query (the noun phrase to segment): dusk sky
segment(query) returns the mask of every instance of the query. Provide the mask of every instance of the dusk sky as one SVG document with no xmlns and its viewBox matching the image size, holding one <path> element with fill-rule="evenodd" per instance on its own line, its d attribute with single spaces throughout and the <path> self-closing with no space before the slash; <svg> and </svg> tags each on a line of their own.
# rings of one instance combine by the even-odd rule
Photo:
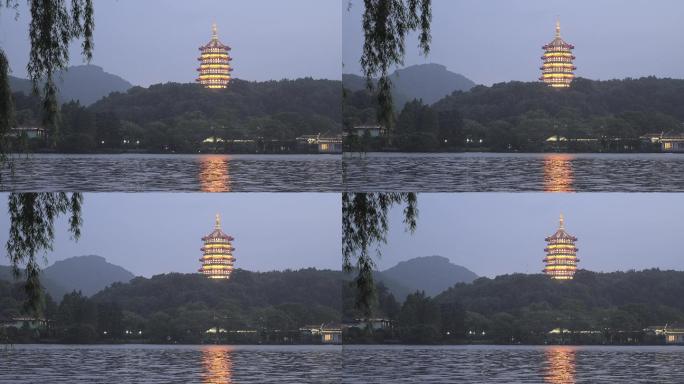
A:
<svg viewBox="0 0 684 384">
<path fill-rule="evenodd" d="M 210 40 L 212 21 L 217 23 L 220 40 L 232 48 L 234 78 L 259 81 L 306 77 L 334 79 L 341 79 L 341 10 L 339 0 L 206 0 L 184 1 L 150 0 L 95 0 L 94 64 L 101 66 L 106 71 L 120 76 L 136 85 L 146 86 L 150 84 L 168 82 L 192 82 L 196 76 L 198 48 Z M 8 56 L 14 76 L 25 77 L 30 46 L 28 34 L 29 13 L 25 1 L 20 1 L 19 18 L 15 21 L 15 11 L 0 8 L 0 45 Z M 73 45 L 71 60 L 73 65 L 83 64 L 79 42 Z"/>
<path fill-rule="evenodd" d="M 383 247 L 379 268 L 386 269 L 401 261 L 420 256 L 439 255 L 449 258 L 453 263 L 465 266 L 479 275 L 491 277 L 514 272 L 541 273 L 543 266 L 545 239 L 557 230 L 559 214 L 564 213 L 566 230 L 578 238 L 579 268 L 595 271 L 607 271 L 653 268 L 684 270 L 684 251 L 680 245 L 684 228 L 684 195 L 680 194 L 597 193 L 571 194 L 536 193 L 504 194 L 498 193 L 459 194 L 418 194 L 419 216 L 417 230 L 413 235 L 405 232 L 400 209 L 392 210 L 388 245 Z"/>
<path fill-rule="evenodd" d="M 339 270 L 341 266 L 340 248 L 341 244 L 341 202 L 339 194 L 325 193 L 275 193 L 187 194 L 183 193 L 105 194 L 84 194 L 82 237 L 77 243 L 70 239 L 66 220 L 62 218 L 56 225 L 55 250 L 47 255 L 49 263 L 69 257 L 93 254 L 103 256 L 111 263 L 119 265 L 138 275 L 148 276 L 170 272 L 194 273 L 200 267 L 202 238 L 213 230 L 215 214 L 221 213 L 223 231 L 234 237 L 236 267 L 253 271 L 265 271 L 313 267 Z M 0 242 L 3 250 L 7 240 L 9 224 L 8 215 L 0 215 Z M 1 194 L 0 199 L 4 212 L 7 208 L 7 194 Z M 0 264 L 8 264 L 7 257 L 2 257 Z"/>
<path fill-rule="evenodd" d="M 432 51 L 427 58 L 419 55 L 418 42 L 414 33 L 407 40 L 406 65 L 429 63 L 443 64 L 451 71 L 463 74 L 479 84 L 490 85 L 494 83 L 514 80 L 525 81 L 536 81 L 540 75 L 542 46 L 554 38 L 556 17 L 560 18 L 563 38 L 575 46 L 577 76 L 603 80 L 616 78 L 650 76 L 684 78 L 684 51 L 681 47 L 684 34 L 684 3 L 680 0 L 576 0 L 433 0 Z M 359 59 L 362 50 L 363 36 L 361 25 L 363 1 L 353 0 L 351 11 L 343 11 L 343 57 L 345 73 L 360 73 Z"/>
</svg>

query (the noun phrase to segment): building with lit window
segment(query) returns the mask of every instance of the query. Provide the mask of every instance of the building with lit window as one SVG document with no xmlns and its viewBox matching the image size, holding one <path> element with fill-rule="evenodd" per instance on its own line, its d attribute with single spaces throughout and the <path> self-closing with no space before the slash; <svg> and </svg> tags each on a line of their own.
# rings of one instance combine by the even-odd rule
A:
<svg viewBox="0 0 684 384">
<path fill-rule="evenodd" d="M 542 74 L 540 80 L 552 87 L 557 88 L 568 88 L 575 77 L 574 72 L 576 68 L 573 63 L 575 57 L 572 53 L 574 46 L 566 42 L 561 38 L 560 27 L 560 21 L 556 22 L 556 34 L 554 39 L 548 44 L 542 47 L 545 52 L 542 57 L 543 63 L 541 68 Z"/>
<path fill-rule="evenodd" d="M 212 279 L 229 279 L 233 269 L 235 259 L 232 253 L 235 249 L 232 246 L 233 237 L 224 233 L 221 228 L 220 216 L 217 213 L 214 230 L 208 235 L 202 238 L 204 245 L 201 249 L 203 256 L 199 259 L 202 264 L 199 272 Z"/>
<path fill-rule="evenodd" d="M 560 280 L 568 280 L 573 279 L 579 260 L 576 254 L 578 249 L 575 245 L 577 238 L 567 233 L 564 226 L 564 218 L 561 213 L 559 228 L 552 236 L 546 238 L 547 246 L 544 250 L 547 256 L 543 260 L 545 264 L 544 273 L 553 279 Z"/>
<path fill-rule="evenodd" d="M 222 89 L 227 87 L 231 79 L 230 72 L 233 70 L 230 65 L 231 58 L 229 54 L 231 48 L 219 41 L 216 24 L 212 25 L 212 38 L 210 42 L 199 48 L 201 54 L 199 58 L 200 64 L 198 69 L 199 77 L 195 80 L 206 88 L 213 89 Z"/>
</svg>

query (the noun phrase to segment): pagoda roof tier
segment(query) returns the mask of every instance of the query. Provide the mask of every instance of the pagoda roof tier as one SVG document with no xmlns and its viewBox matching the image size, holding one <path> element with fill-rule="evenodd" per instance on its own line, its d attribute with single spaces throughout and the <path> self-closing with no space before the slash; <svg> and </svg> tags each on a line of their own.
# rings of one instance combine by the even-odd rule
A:
<svg viewBox="0 0 684 384">
<path fill-rule="evenodd" d="M 231 236 L 226 234 L 219 228 L 217 228 L 208 235 L 202 238 L 203 239 L 201 240 L 206 242 L 216 238 L 220 239 L 224 239 L 230 241 L 234 240 L 235 239 Z"/>
</svg>

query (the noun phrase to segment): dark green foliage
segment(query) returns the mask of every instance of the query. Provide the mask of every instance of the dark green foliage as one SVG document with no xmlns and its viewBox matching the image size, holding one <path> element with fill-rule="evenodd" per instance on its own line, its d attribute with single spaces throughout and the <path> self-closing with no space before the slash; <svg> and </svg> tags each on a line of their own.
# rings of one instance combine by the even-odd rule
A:
<svg viewBox="0 0 684 384">
<path fill-rule="evenodd" d="M 6 57 L 4 51 L 0 48 L 0 157 L 0 165 L 6 160 L 4 158 L 6 149 L 5 136 L 9 130 L 13 121 L 13 115 L 14 109 L 11 95 L 11 91 L 9 87 L 9 65 Z"/>
<path fill-rule="evenodd" d="M 225 139 L 260 139 L 264 142 L 276 140 L 293 142 L 300 135 L 322 133 L 332 135 L 341 133 L 341 101 L 339 81 L 305 79 L 262 82 L 252 82 L 233 80 L 227 90 L 207 90 L 199 85 L 171 83 L 154 85 L 148 88 L 134 87 L 124 93 L 114 93 L 85 108 L 73 103 L 65 104 L 62 108 L 62 131 L 59 136 L 59 150 L 69 152 L 144 150 L 155 152 L 169 151 L 176 152 L 195 152 L 207 149 L 202 147 L 202 141 L 213 136 Z M 35 117 L 39 115 L 39 107 L 29 98 L 20 93 L 15 93 L 15 99 L 22 101 L 16 108 L 25 123 L 36 124 Z M 232 150 L 219 144 L 218 151 Z"/>
<path fill-rule="evenodd" d="M 549 340 L 549 331 L 556 328 L 572 331 L 600 331 L 593 339 L 579 339 L 580 335 L 574 335 L 575 339 L 554 342 L 594 342 L 625 343 L 629 337 L 635 342 L 644 342 L 643 329 L 649 326 L 684 321 L 684 272 L 652 270 L 637 272 L 596 273 L 582 270 L 577 273 L 574 280 L 565 282 L 554 281 L 543 275 L 527 275 L 519 274 L 499 276 L 494 279 L 482 278 L 476 280 L 471 284 L 457 284 L 435 298 L 438 303 L 460 303 L 466 311 L 466 328 L 477 333 L 480 340 L 504 343 L 518 342 L 527 343 L 541 343 Z"/>
<path fill-rule="evenodd" d="M 300 327 L 341 321 L 341 299 L 342 273 L 338 271 L 304 269 L 295 271 L 256 273 L 237 269 L 229 281 L 210 280 L 198 274 L 167 274 L 155 276 L 150 279 L 139 277 L 128 283 L 115 283 L 89 299 L 77 290 L 65 295 L 57 307 L 47 295 L 44 316 L 52 321 L 48 340 L 79 343 L 110 342 L 198 343 L 207 341 L 207 329 L 217 326 L 229 330 L 251 329 L 264 333 L 280 330 L 297 334 Z M 0 302 L 3 306 L 0 317 L 14 317 L 24 313 L 21 306 L 25 296 L 21 285 L 0 280 Z"/>
<path fill-rule="evenodd" d="M 425 295 L 426 294 L 421 291 L 408 295 L 398 315 L 399 330 L 402 340 L 407 343 L 431 343 L 440 339 L 441 327 L 441 315 L 439 305 L 433 300 Z"/>
<path fill-rule="evenodd" d="M 598 152 L 653 151 L 653 147 L 640 143 L 639 136 L 649 133 L 684 133 L 684 110 L 678 106 L 684 105 L 684 80 L 648 78 L 602 81 L 595 81 L 579 78 L 574 81 L 570 89 L 553 89 L 541 83 L 512 82 L 497 84 L 490 87 L 477 86 L 466 92 L 458 91 L 431 106 L 424 106 L 423 114 L 437 113 L 437 134 L 432 122 L 416 118 L 417 102 L 409 103 L 398 116 L 397 127 L 404 127 L 393 134 L 393 139 L 377 143 L 369 150 L 381 150 L 394 140 L 396 148 L 406 151 L 480 150 L 489 151 L 541 151 Z M 367 109 L 375 107 L 367 101 L 367 91 L 358 91 L 345 98 L 344 121 L 345 127 L 369 122 Z M 571 139 L 596 139 L 593 143 L 567 142 L 561 147 L 552 146 L 545 141 L 554 134 Z"/>
</svg>

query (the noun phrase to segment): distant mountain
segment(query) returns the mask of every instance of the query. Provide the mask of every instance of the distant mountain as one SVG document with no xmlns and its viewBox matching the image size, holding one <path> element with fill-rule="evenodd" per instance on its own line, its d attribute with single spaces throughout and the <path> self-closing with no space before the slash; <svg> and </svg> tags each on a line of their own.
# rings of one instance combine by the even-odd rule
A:
<svg viewBox="0 0 684 384">
<path fill-rule="evenodd" d="M 89 105 L 106 96 L 113 92 L 124 92 L 133 87 L 132 84 L 120 77 L 106 72 L 100 66 L 90 65 L 71 66 L 66 70 L 58 72 L 55 77 L 59 88 L 59 94 L 58 98 L 60 102 L 67 102 L 73 100 L 79 100 L 82 105 Z M 10 88 L 15 92 L 23 92 L 28 95 L 31 91 L 31 83 L 28 79 L 23 79 L 10 76 Z"/>
<path fill-rule="evenodd" d="M 121 267 L 107 262 L 105 258 L 93 255 L 68 258 L 64 260 L 58 261 L 43 270 L 41 274 L 41 283 L 56 302 L 60 302 L 63 295 L 74 290 L 80 291 L 87 296 L 91 296 L 115 282 L 128 282 L 135 277 L 132 273 Z M 9 266 L 0 266 L 0 280 L 14 281 Z"/>
<path fill-rule="evenodd" d="M 459 282 L 470 283 L 479 277 L 476 274 L 464 267 L 451 263 L 448 258 L 440 256 L 427 256 L 425 257 L 420 257 L 401 262 L 395 266 L 386 270 L 375 274 L 379 281 L 383 282 L 394 295 L 397 300 L 403 301 L 408 294 L 419 290 L 425 291 L 426 295 L 433 296 L 439 294 Z"/>
<path fill-rule="evenodd" d="M 69 290 L 60 284 L 56 282 L 50 278 L 46 277 L 43 272 L 41 275 L 41 284 L 45 289 L 54 299 L 58 301 L 62 298 L 64 294 L 69 292 Z M 19 279 L 15 280 L 11 270 L 11 267 L 7 266 L 0 266 L 0 280 L 3 280 L 11 282 L 23 282 L 24 276 L 20 276 Z"/>
<path fill-rule="evenodd" d="M 44 269 L 43 273 L 46 278 L 54 281 L 65 288 L 69 292 L 73 290 L 80 290 L 84 295 L 91 296 L 115 282 L 127 282 L 131 280 L 135 277 L 131 272 L 119 266 L 107 262 L 104 257 L 93 255 L 73 257 L 56 262 L 52 265 Z"/>
<path fill-rule="evenodd" d="M 468 91 L 476 85 L 473 81 L 460 74 L 449 71 L 445 66 L 438 64 L 424 64 L 422 65 L 416 65 L 397 70 L 390 76 L 393 86 L 393 96 L 398 107 L 402 108 L 405 103 L 414 99 L 422 99 L 425 104 L 432 104 L 449 95 L 456 91 Z M 365 89 L 366 83 L 364 78 L 358 75 L 344 74 L 343 79 L 344 86 L 351 91 L 356 91 Z"/>
</svg>

